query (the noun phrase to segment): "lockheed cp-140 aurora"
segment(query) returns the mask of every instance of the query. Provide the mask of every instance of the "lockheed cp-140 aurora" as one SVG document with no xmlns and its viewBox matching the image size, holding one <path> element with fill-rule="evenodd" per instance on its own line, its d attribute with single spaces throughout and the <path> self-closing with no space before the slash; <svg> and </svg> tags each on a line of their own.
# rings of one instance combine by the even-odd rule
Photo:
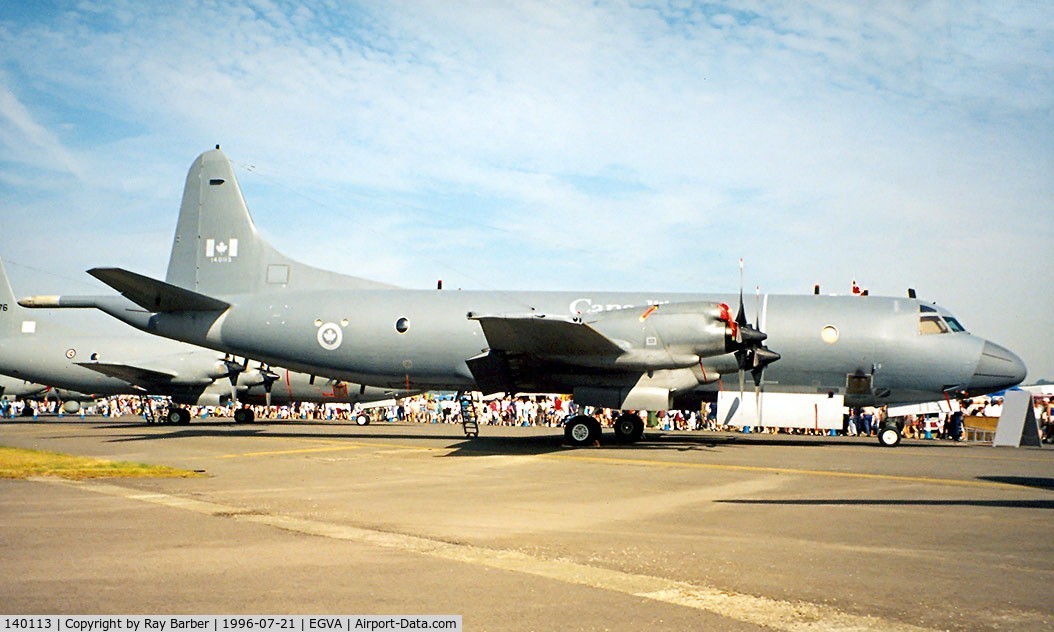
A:
<svg viewBox="0 0 1054 632">
<path fill-rule="evenodd" d="M 571 394 L 577 403 L 623 410 L 668 410 L 714 400 L 719 389 L 751 376 L 758 391 L 842 396 L 845 406 L 876 406 L 922 402 L 995 391 L 1021 383 L 1027 372 L 1021 359 L 1005 348 L 969 333 L 948 310 L 911 297 L 791 295 L 760 295 L 752 324 L 740 296 L 674 293 L 459 291 L 407 289 L 315 268 L 285 257 L 260 236 L 251 218 L 228 158 L 217 148 L 198 156 L 188 173 L 165 282 L 119 268 L 94 268 L 88 272 L 120 292 L 122 296 L 31 297 L 23 304 L 41 307 L 95 307 L 148 333 L 381 388 Z M 600 438 L 600 425 L 582 414 L 565 422 L 566 440 L 573 445 L 590 445 Z M 644 426 L 638 414 L 623 414 L 615 421 L 615 439 L 630 443 L 642 439 Z M 896 445 L 901 439 L 895 426 L 885 426 L 879 435 L 883 444 Z"/>
</svg>

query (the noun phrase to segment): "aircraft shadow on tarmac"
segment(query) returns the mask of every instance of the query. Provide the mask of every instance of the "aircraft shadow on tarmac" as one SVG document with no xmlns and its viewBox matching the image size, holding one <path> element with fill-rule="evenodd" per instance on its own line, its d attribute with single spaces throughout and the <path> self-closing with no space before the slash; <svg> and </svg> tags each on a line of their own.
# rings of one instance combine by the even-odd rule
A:
<svg viewBox="0 0 1054 632">
<path fill-rule="evenodd" d="M 1000 483 L 1054 491 L 1054 478 L 1032 477 L 1008 476 L 983 476 L 978 478 L 984 481 Z"/>
<path fill-rule="evenodd" d="M 986 500 L 952 500 L 942 499 L 934 500 L 912 499 L 805 499 L 783 500 L 754 500 L 720 499 L 714 503 L 750 505 L 824 506 L 910 506 L 933 507 L 979 507 L 1002 508 L 1045 509 L 1054 509 L 1054 500 L 1027 499 L 1023 500 L 1006 500 L 1002 499 Z"/>
<path fill-rule="evenodd" d="M 532 434 L 523 436 L 487 435 L 485 426 L 480 437 L 462 439 L 454 434 L 456 426 L 447 425 L 439 426 L 449 432 L 395 433 L 386 430 L 383 423 L 367 427 L 331 422 L 314 423 L 302 420 L 272 420 L 260 419 L 250 424 L 237 424 L 228 419 L 217 418 L 195 422 L 188 426 L 159 425 L 142 422 L 125 423 L 115 422 L 91 424 L 97 429 L 144 430 L 136 433 L 115 436 L 109 440 L 115 442 L 174 440 L 181 438 L 223 436 L 316 439 L 447 441 L 445 448 L 453 450 L 445 456 L 456 457 L 489 456 L 505 454 L 524 455 L 591 449 L 564 445 L 563 429 L 554 427 L 550 434 Z M 741 449 L 756 446 L 789 446 L 803 448 L 850 448 L 854 447 L 881 448 L 876 440 L 867 438 L 701 432 L 697 434 L 678 432 L 647 431 L 643 441 L 628 445 L 616 443 L 610 433 L 606 433 L 600 445 L 606 450 L 653 451 L 704 451 L 734 448 Z M 905 442 L 904 447 L 933 449 L 954 448 L 955 444 L 933 441 Z M 313 427 L 341 430 L 324 432 L 281 432 L 282 427 L 305 429 Z"/>
</svg>

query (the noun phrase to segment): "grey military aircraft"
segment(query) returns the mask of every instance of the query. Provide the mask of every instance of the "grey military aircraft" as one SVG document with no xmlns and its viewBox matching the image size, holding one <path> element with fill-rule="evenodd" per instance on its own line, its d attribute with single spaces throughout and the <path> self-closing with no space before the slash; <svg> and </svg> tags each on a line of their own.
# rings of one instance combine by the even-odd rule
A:
<svg viewBox="0 0 1054 632">
<path fill-rule="evenodd" d="M 36 397 L 43 394 L 48 390 L 48 386 L 4 375 L 0 375 L 0 399 L 14 400 L 13 399 Z"/>
<path fill-rule="evenodd" d="M 0 402 L 25 401 L 46 401 L 53 400 L 60 404 L 62 412 L 74 413 L 81 409 L 82 403 L 96 399 L 91 395 L 79 392 L 36 383 L 0 374 Z M 27 406 L 22 408 L 21 414 L 28 417 L 34 414 L 34 408 Z"/>
<path fill-rule="evenodd" d="M 21 397 L 35 397 L 45 394 L 64 401 L 67 413 L 76 411 L 78 402 L 118 394 L 169 396 L 176 404 L 217 406 L 242 403 L 271 405 L 299 401 L 350 403 L 389 399 L 402 393 L 395 390 L 347 383 L 339 379 L 319 377 L 237 359 L 227 354 L 129 330 L 116 334 L 84 332 L 87 323 L 82 318 L 77 329 L 66 327 L 44 314 L 31 314 L 16 303 L 3 264 L 0 260 L 0 373 L 11 377 L 11 393 L 18 386 Z M 182 406 L 172 406 L 164 413 L 165 421 L 184 424 L 190 422 L 190 412 Z M 253 409 L 235 406 L 234 417 L 237 422 L 253 422 Z M 32 388 L 32 381 L 58 388 Z"/>
<path fill-rule="evenodd" d="M 314 268 L 283 256 L 260 236 L 250 216 L 230 163 L 218 147 L 199 156 L 189 169 L 165 282 L 119 268 L 95 268 L 88 271 L 124 296 L 32 297 L 24 305 L 52 307 L 95 307 L 149 333 L 384 388 L 567 393 L 579 404 L 630 410 L 663 410 L 715 400 L 718 390 L 750 373 L 759 392 L 841 395 L 848 407 L 932 401 L 956 394 L 975 395 L 1019 384 L 1027 374 L 1023 362 L 1013 352 L 967 332 L 948 310 L 913 298 L 841 296 L 761 296 L 751 325 L 741 297 L 722 295 L 670 293 L 455 291 L 405 289 Z M 572 445 L 591 445 L 601 436 L 598 422 L 583 414 L 565 422 L 565 439 Z M 616 440 L 633 443 L 643 437 L 643 423 L 636 414 L 622 414 L 615 423 Z M 894 425 L 882 429 L 881 443 L 895 446 L 901 438 Z"/>
</svg>

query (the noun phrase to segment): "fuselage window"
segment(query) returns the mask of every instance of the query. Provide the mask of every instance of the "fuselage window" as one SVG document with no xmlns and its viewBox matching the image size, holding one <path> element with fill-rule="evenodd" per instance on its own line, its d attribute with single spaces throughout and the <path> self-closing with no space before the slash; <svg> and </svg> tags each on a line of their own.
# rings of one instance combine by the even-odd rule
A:
<svg viewBox="0 0 1054 632">
<path fill-rule="evenodd" d="M 949 328 L 954 332 L 965 332 L 966 330 L 956 318 L 950 316 L 946 316 L 945 320 Z"/>
<path fill-rule="evenodd" d="M 925 315 L 920 317 L 919 324 L 919 333 L 923 335 L 939 334 L 948 333 L 948 327 L 939 316 L 931 315 Z"/>
</svg>

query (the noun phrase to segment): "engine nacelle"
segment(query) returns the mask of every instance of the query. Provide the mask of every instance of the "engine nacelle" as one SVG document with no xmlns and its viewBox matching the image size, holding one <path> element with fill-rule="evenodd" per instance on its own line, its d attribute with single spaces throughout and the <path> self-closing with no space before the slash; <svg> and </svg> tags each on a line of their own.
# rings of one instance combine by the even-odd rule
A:
<svg viewBox="0 0 1054 632">
<path fill-rule="evenodd" d="M 698 364 L 701 359 L 728 353 L 731 332 L 727 305 L 713 302 L 692 302 L 688 303 L 672 303 L 644 308 L 632 308 L 599 313 L 588 324 L 621 347 L 625 353 L 614 362 L 620 366 L 635 367 L 647 370 L 685 368 Z"/>
<path fill-rule="evenodd" d="M 668 389 L 636 385 L 631 387 L 576 387 L 573 392 L 574 401 L 580 405 L 602 407 L 623 410 L 646 410 L 651 411 L 668 410 L 671 405 L 671 395 Z"/>
<path fill-rule="evenodd" d="M 218 407 L 227 405 L 230 400 L 229 394 L 225 395 L 215 392 L 205 391 L 197 399 L 194 405 L 203 406 L 207 406 Z"/>
</svg>

